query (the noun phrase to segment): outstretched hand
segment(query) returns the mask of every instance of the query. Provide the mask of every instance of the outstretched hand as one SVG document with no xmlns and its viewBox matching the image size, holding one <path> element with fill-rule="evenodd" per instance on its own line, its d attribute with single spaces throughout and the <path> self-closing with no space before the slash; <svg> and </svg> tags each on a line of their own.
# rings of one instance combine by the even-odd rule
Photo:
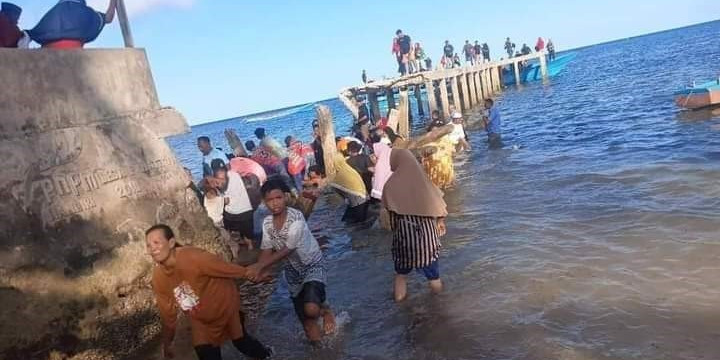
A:
<svg viewBox="0 0 720 360">
<path fill-rule="evenodd" d="M 262 271 L 262 269 L 258 264 L 254 264 L 247 267 L 246 270 L 245 278 L 253 282 L 259 282 L 259 278 Z"/>
<path fill-rule="evenodd" d="M 447 233 L 446 223 L 445 222 L 444 218 L 438 218 L 437 223 L 438 235 L 442 237 L 443 236 Z"/>
</svg>

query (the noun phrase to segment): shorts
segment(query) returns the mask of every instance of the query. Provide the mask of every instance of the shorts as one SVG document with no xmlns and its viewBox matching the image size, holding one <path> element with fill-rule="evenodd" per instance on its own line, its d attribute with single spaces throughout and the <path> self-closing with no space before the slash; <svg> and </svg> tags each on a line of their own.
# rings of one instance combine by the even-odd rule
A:
<svg viewBox="0 0 720 360">
<path fill-rule="evenodd" d="M 434 280 L 438 280 L 440 277 L 439 265 L 439 261 L 435 260 L 427 266 L 422 268 L 418 268 L 417 271 L 421 273 L 430 281 Z M 414 269 L 410 268 L 404 268 L 400 269 L 396 267 L 395 270 L 397 274 L 402 275 L 407 275 Z"/>
<path fill-rule="evenodd" d="M 251 210 L 246 212 L 238 214 L 231 214 L 227 212 L 223 212 L 223 225 L 226 230 L 233 232 L 238 232 L 244 237 L 248 239 L 254 239 L 254 220 L 253 215 L 254 211 Z"/>
<path fill-rule="evenodd" d="M 291 297 L 296 314 L 301 322 L 305 320 L 304 305 L 307 303 L 313 303 L 319 306 L 323 305 L 326 300 L 325 284 L 318 281 L 311 281 L 303 284 L 303 288 L 297 297 Z"/>
</svg>

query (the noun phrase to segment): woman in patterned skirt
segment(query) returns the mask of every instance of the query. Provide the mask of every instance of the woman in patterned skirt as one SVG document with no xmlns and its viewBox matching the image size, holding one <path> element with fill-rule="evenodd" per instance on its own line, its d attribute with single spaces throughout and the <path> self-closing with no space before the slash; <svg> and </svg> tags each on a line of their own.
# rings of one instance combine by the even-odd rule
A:
<svg viewBox="0 0 720 360">
<path fill-rule="evenodd" d="M 393 234 L 392 253 L 396 275 L 394 283 L 394 297 L 397 302 L 403 301 L 407 294 L 407 275 L 415 268 L 429 280 L 431 291 L 436 294 L 442 291 L 442 283 L 440 279 L 438 259 L 441 246 L 440 237 L 446 233 L 445 220 L 447 212 L 441 191 L 433 185 L 417 160 L 409 150 L 401 149 L 393 149 L 390 158 L 390 165 L 393 172 L 383 190 L 382 203 L 390 215 L 390 223 Z"/>
</svg>

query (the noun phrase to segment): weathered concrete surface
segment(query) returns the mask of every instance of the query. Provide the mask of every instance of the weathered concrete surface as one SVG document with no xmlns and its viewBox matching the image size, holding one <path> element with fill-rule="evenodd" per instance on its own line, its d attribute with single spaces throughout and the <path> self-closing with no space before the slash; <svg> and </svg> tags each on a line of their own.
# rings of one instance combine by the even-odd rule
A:
<svg viewBox="0 0 720 360">
<path fill-rule="evenodd" d="M 221 253 L 225 252 L 217 233 L 192 193 L 186 190 L 187 178 L 162 136 L 188 131 L 186 121 L 177 111 L 160 106 L 144 51 L 135 49 L 69 51 L 0 49 L 0 168 L 0 344 L 0 359 L 89 358 L 115 359 L 138 352 L 159 330 L 148 280 L 152 265 L 145 253 L 144 230 L 156 222 L 168 223 L 176 229 L 181 240 Z"/>
</svg>

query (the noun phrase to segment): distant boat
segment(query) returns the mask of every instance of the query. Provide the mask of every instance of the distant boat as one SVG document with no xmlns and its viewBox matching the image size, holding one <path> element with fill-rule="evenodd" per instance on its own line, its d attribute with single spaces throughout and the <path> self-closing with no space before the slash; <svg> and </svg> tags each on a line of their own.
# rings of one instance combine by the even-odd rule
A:
<svg viewBox="0 0 720 360">
<path fill-rule="evenodd" d="M 547 62 L 548 77 L 553 77 L 559 74 L 567 65 L 571 61 L 576 57 L 576 53 L 573 52 L 557 56 L 555 60 Z M 522 70 L 520 74 L 521 83 L 536 81 L 542 79 L 539 61 L 533 60 L 528 63 Z M 513 66 L 508 66 L 503 69 L 502 79 L 504 85 L 508 86 L 516 83 Z"/>
<path fill-rule="evenodd" d="M 716 80 L 706 82 L 698 85 L 694 84 L 680 91 L 675 92 L 675 101 L 677 106 L 689 109 L 698 109 L 716 105 L 720 105 L 720 77 Z"/>
</svg>

